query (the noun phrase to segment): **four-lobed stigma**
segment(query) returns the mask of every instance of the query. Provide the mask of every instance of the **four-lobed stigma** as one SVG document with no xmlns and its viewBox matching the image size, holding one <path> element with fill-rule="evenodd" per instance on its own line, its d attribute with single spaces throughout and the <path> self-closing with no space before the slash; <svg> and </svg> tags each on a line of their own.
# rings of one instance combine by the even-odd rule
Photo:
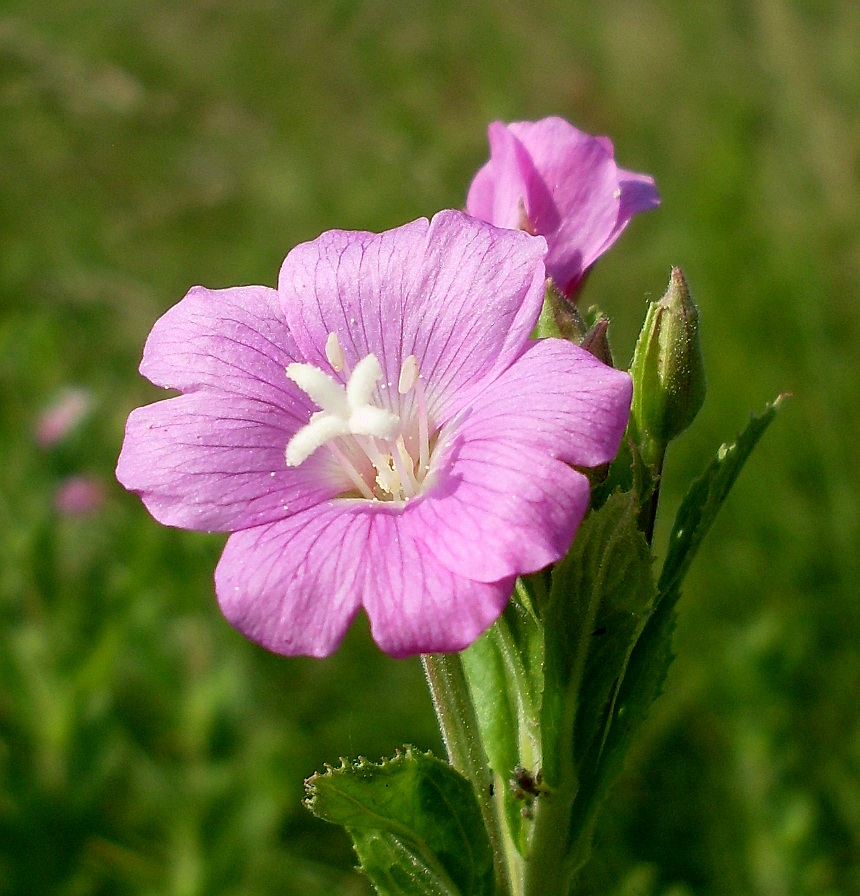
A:
<svg viewBox="0 0 860 896">
<path fill-rule="evenodd" d="M 327 448 L 350 483 L 342 497 L 360 497 L 374 501 L 405 502 L 421 493 L 430 467 L 431 426 L 428 417 L 424 385 L 416 355 L 409 355 L 402 363 L 396 395 L 390 392 L 389 409 L 381 406 L 380 392 L 383 373 L 378 357 L 372 353 L 365 356 L 350 371 L 337 335 L 330 332 L 324 349 L 333 374 L 342 374 L 346 383 L 310 363 L 292 363 L 286 369 L 286 375 L 302 389 L 320 409 L 289 441 L 285 452 L 287 467 L 297 467 L 321 447 Z"/>
</svg>

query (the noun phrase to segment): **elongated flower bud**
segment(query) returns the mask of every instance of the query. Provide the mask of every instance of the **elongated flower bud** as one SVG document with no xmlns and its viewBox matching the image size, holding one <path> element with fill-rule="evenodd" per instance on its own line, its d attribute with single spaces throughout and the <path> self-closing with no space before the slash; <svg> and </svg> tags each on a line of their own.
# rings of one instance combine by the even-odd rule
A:
<svg viewBox="0 0 860 896">
<path fill-rule="evenodd" d="M 631 372 L 634 382 L 632 413 L 639 441 L 663 446 L 682 432 L 691 424 L 702 405 L 706 391 L 704 367 L 698 332 L 698 310 L 691 296 L 681 268 L 674 267 L 667 290 L 661 299 L 650 306 L 635 349 Z"/>
</svg>

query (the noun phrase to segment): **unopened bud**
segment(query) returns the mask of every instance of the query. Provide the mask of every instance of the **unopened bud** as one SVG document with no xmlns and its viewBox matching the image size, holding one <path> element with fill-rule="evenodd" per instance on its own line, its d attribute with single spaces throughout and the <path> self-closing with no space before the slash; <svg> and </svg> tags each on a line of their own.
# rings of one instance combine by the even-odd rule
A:
<svg viewBox="0 0 860 896">
<path fill-rule="evenodd" d="M 692 422 L 702 405 L 706 391 L 704 367 L 698 332 L 698 310 L 691 296 L 681 269 L 676 267 L 672 269 L 668 290 L 661 299 L 650 306 L 635 349 L 631 370 L 634 386 L 631 414 L 638 430 L 639 440 L 665 445 L 686 429 Z"/>
</svg>

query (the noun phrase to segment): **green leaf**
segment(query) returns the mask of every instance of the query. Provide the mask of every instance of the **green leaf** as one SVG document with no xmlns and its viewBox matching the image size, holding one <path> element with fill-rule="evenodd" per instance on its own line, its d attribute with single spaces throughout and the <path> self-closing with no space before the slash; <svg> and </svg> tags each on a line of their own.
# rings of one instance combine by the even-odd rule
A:
<svg viewBox="0 0 860 896">
<path fill-rule="evenodd" d="M 609 730 L 599 763 L 592 775 L 584 777 L 573 812 L 577 818 L 593 818 L 608 788 L 621 770 L 634 736 L 660 694 L 673 657 L 672 642 L 676 618 L 675 609 L 684 577 L 696 552 L 747 459 L 774 417 L 783 400 L 781 396 L 759 416 L 754 416 L 733 445 L 723 445 L 704 473 L 693 482 L 679 509 L 659 581 L 656 605 L 631 653 L 615 704 L 615 718 Z"/>
<path fill-rule="evenodd" d="M 510 836 L 521 854 L 525 855 L 530 821 L 522 812 L 523 805 L 509 783 L 517 766 L 533 768 L 539 760 L 540 752 L 539 712 L 543 687 L 543 649 L 542 632 L 530 589 L 540 589 L 541 582 L 533 577 L 531 581 L 518 581 L 516 590 L 501 618 L 480 638 L 461 654 L 481 733 L 481 738 L 494 776 L 495 798 L 504 801 L 504 813 Z"/>
<path fill-rule="evenodd" d="M 712 524 L 746 461 L 787 397 L 781 394 L 772 404 L 768 404 L 762 414 L 754 416 L 732 445 L 722 445 L 715 458 L 701 476 L 694 481 L 682 502 L 677 514 L 658 585 L 660 600 L 668 599 L 674 603 L 677 599 L 683 579 L 704 537 Z"/>
<path fill-rule="evenodd" d="M 493 856 L 474 792 L 469 782 L 445 762 L 407 746 L 392 759 L 375 764 L 362 760 L 314 775 L 306 783 L 308 808 L 317 816 L 346 828 L 352 837 L 362 869 L 382 896 L 490 896 L 495 893 Z"/>
<path fill-rule="evenodd" d="M 570 551 L 553 572 L 552 587 L 544 616 L 545 630 L 545 681 L 542 716 L 543 754 L 542 779 L 545 790 L 536 796 L 532 851 L 529 858 L 527 892 L 565 892 L 570 873 L 581 864 L 590 844 L 593 813 L 588 802 L 579 810 L 580 793 L 587 791 L 600 763 L 615 712 L 616 696 L 632 651 L 657 595 L 652 578 L 650 550 L 638 525 L 640 506 L 636 490 L 612 494 L 600 509 L 592 511 L 581 526 Z"/>
<path fill-rule="evenodd" d="M 585 764 L 594 765 L 602 750 L 618 684 L 655 596 L 650 566 L 650 551 L 637 525 L 639 505 L 634 492 L 616 493 L 597 511 L 591 513 L 580 528 L 571 550 L 554 571 L 552 589 L 545 617 L 545 685 L 542 716 L 544 781 L 552 788 L 571 776 L 579 780 Z"/>
</svg>

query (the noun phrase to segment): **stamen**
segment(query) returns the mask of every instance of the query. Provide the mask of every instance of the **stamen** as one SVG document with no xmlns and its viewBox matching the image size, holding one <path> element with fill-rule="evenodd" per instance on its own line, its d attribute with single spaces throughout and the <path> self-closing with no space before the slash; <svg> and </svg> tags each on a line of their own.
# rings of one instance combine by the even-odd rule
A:
<svg viewBox="0 0 860 896">
<path fill-rule="evenodd" d="M 341 467 L 347 474 L 362 496 L 370 500 L 376 499 L 364 478 L 359 472 L 341 449 L 334 443 L 329 443 L 328 446 L 333 455 L 338 461 Z"/>
<path fill-rule="evenodd" d="M 340 343 L 336 333 L 332 332 L 328 336 L 325 348 L 325 354 L 332 368 L 336 372 L 340 372 L 344 370 L 345 364 L 345 357 Z"/>
<path fill-rule="evenodd" d="M 537 235 L 537 232 L 526 211 L 524 199 L 520 198 L 518 204 L 518 210 L 519 216 L 518 229 L 526 232 L 533 236 Z"/>
<path fill-rule="evenodd" d="M 400 481 L 392 465 L 391 456 L 380 450 L 373 438 L 357 438 L 356 440 L 364 451 L 377 473 L 375 481 L 383 491 L 393 496 L 397 495 L 400 490 Z"/>
<path fill-rule="evenodd" d="M 417 404 L 418 418 L 419 466 L 419 478 L 421 482 L 429 469 L 429 424 L 423 379 L 419 374 L 415 383 L 415 392 Z"/>
<path fill-rule="evenodd" d="M 419 365 L 416 357 L 413 353 L 403 361 L 398 386 L 399 395 L 406 395 L 414 387 L 419 375 Z"/>
<path fill-rule="evenodd" d="M 396 450 L 392 455 L 401 480 L 401 491 L 406 499 L 416 496 L 420 489 L 420 478 L 416 478 L 414 459 L 409 453 L 402 435 L 397 441 L 395 445 Z"/>
</svg>

